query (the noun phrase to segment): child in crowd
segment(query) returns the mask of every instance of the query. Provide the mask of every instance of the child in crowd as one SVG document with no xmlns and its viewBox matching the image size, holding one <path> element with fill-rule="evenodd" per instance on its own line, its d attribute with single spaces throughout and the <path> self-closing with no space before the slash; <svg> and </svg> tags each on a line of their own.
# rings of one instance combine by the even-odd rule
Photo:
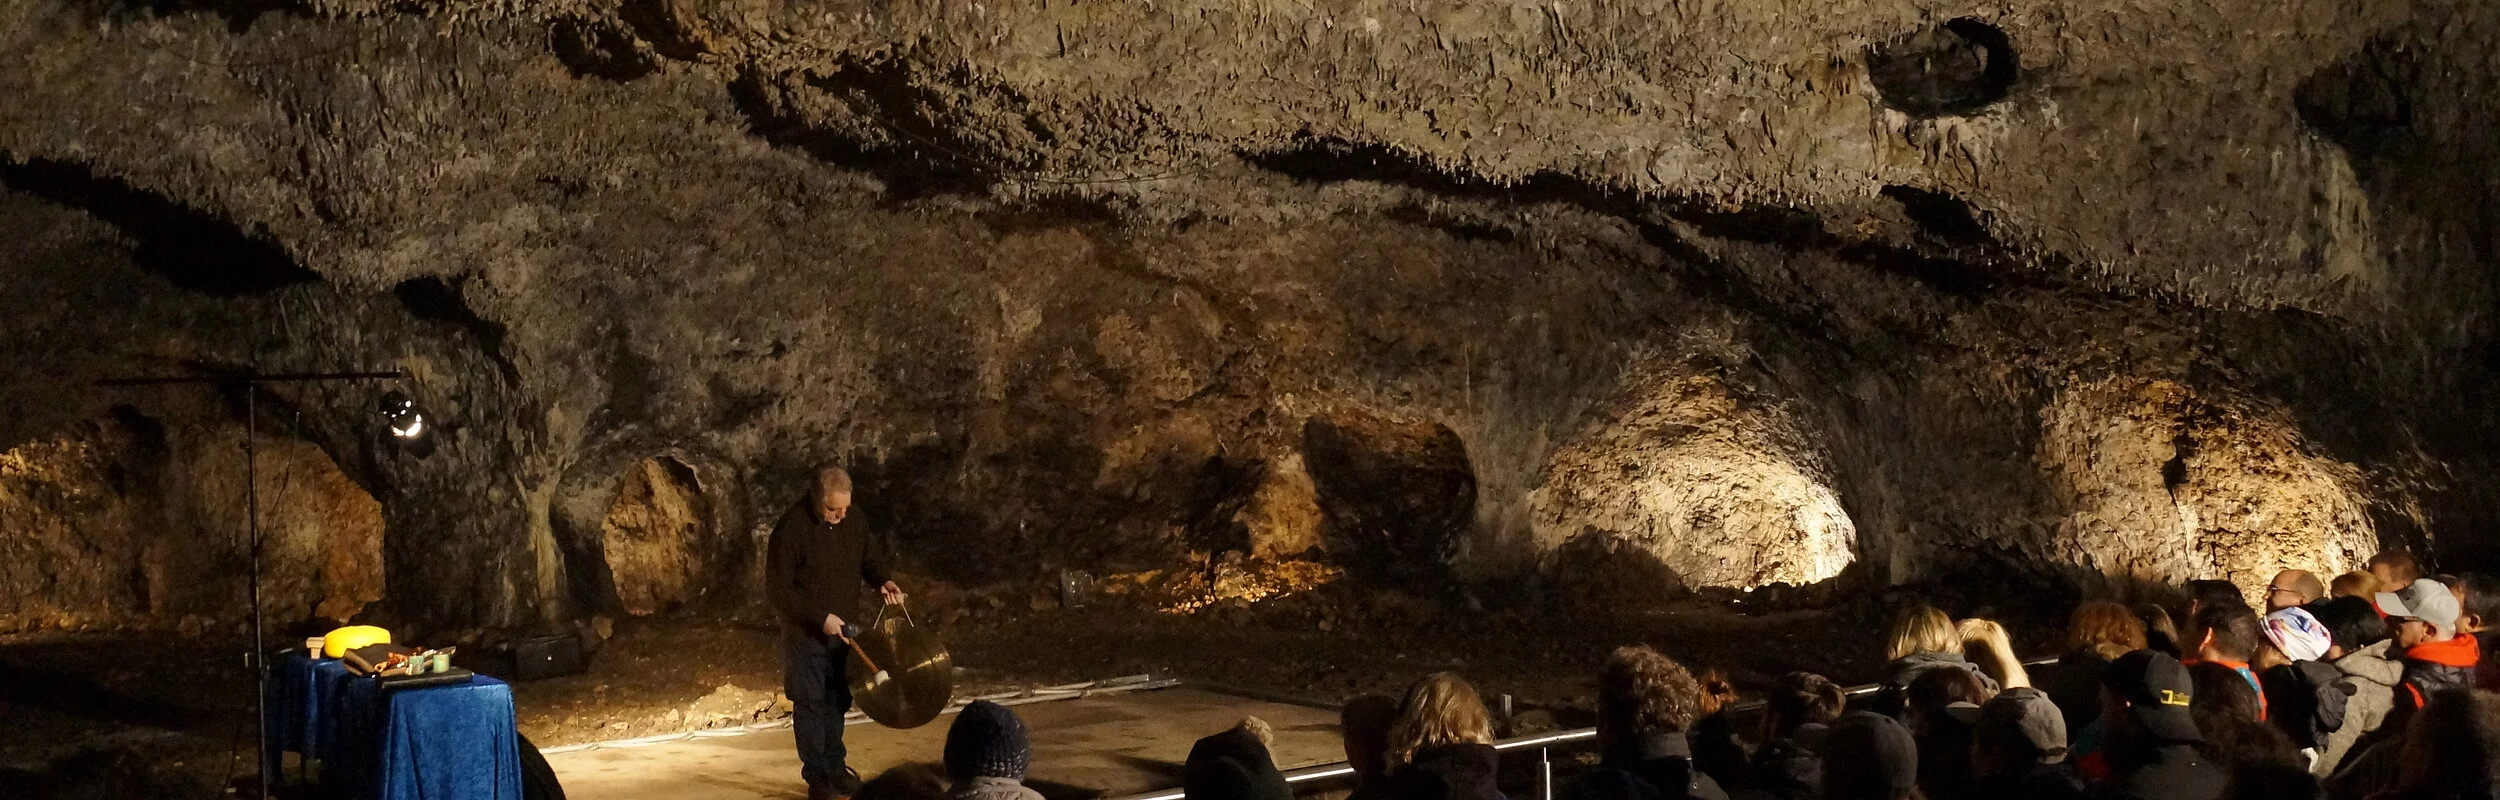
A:
<svg viewBox="0 0 2500 800">
<path fill-rule="evenodd" d="M 960 711 L 949 730 L 944 749 L 944 765 L 952 783 L 946 795 L 951 800 L 1042 800 L 1041 795 L 1022 784 L 1032 754 L 1025 725 L 1013 711 L 992 701 L 975 701 Z"/>
</svg>

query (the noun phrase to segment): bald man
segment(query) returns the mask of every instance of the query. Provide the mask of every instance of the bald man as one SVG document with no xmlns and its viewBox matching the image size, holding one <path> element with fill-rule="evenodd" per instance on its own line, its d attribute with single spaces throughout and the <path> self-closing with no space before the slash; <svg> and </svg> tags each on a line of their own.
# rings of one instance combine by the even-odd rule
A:
<svg viewBox="0 0 2500 800">
<path fill-rule="evenodd" d="M 2267 588 L 2264 603 L 2268 613 L 2288 608 L 2304 606 L 2325 596 L 2325 587 L 2313 573 L 2303 570 L 2287 569 L 2275 576 Z"/>
<path fill-rule="evenodd" d="M 842 722 L 852 702 L 846 672 L 852 626 L 865 624 L 860 602 L 866 589 L 876 589 L 887 603 L 901 603 L 904 592 L 890 579 L 887 564 L 864 522 L 851 514 L 852 482 L 845 470 L 829 466 L 818 474 L 813 490 L 780 519 L 770 535 L 766 565 L 768 598 L 788 629 L 785 646 L 785 690 L 794 705 L 793 729 L 810 800 L 828 800 L 851 795 L 862 784 L 859 775 L 847 766 Z"/>
</svg>

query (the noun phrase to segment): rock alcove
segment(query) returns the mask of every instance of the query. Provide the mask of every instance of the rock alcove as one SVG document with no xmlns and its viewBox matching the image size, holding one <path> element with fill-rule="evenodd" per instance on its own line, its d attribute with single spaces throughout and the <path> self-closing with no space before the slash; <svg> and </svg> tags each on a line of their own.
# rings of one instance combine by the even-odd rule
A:
<svg viewBox="0 0 2500 800">
<path fill-rule="evenodd" d="M 842 13 L 790 4 L 0 1 L 0 307 L 5 307 L 0 544 L 45 565 L 11 584 L 13 625 L 176 624 L 203 606 L 149 589 L 147 546 L 182 564 L 231 556 L 215 537 L 149 538 L 144 509 L 197 502 L 206 521 L 234 512 L 215 470 L 163 467 L 149 502 L 115 500 L 124 417 L 155 420 L 174 451 L 219 439 L 242 421 L 232 402 L 117 396 L 90 385 L 113 374 L 383 367 L 439 422 L 421 450 L 376 433 L 369 387 L 291 389 L 263 414 L 324 515 L 285 611 L 449 628 L 555 626 L 597 613 L 752 607 L 761 534 L 824 462 L 856 468 L 863 512 L 920 575 L 973 585 L 1040 585 L 1067 568 L 1133 574 L 1239 561 L 1309 561 L 1412 587 L 1516 586 L 1614 558 L 1647 594 L 1838 582 L 1875 587 L 1997 568 L 2087 585 L 2334 567 L 2390 543 L 2429 548 L 2449 568 L 2500 559 L 2491 403 L 2495 152 L 2500 9 L 2476 3 L 2226 3 L 2183 17 L 2166 8 L 2067 0 L 1935 20 L 1898 3 L 1568 4 L 1492 12 L 1466 4 L 889 4 Z"/>
</svg>

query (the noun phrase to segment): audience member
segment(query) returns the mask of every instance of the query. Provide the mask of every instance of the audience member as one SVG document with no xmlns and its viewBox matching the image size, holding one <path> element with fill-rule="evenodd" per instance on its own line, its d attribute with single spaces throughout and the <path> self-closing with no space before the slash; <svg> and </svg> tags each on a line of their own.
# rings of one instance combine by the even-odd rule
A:
<svg viewBox="0 0 2500 800">
<path fill-rule="evenodd" d="M 2494 648 L 2500 646 L 2500 636 L 2485 635 L 2489 626 L 2500 623 L 2500 578 L 2485 573 L 2467 572 L 2451 587 L 2456 590 L 2463 613 L 2458 624 L 2459 632 L 2475 636 L 2483 654 L 2476 669 L 2475 688 L 2486 690 L 2500 690 L 2500 655 L 2495 655 Z"/>
<path fill-rule="evenodd" d="M 1498 800 L 1502 797 L 1496 785 L 1498 754 L 1491 746 L 1494 726 L 1489 712 L 1474 687 L 1451 672 L 1433 673 L 1413 685 L 1404 697 L 1399 718 L 1389 736 L 1390 795 L 1398 800 Z"/>
<path fill-rule="evenodd" d="M 1761 745 L 1753 754 L 1751 782 L 1757 795 L 1780 800 L 1810 800 L 1821 792 L 1821 758 L 1796 742 L 1796 731 L 1805 725 L 1826 726 L 1838 719 L 1846 709 L 1846 695 L 1841 687 L 1820 675 L 1793 671 L 1780 677 L 1766 695 L 1761 717 Z"/>
<path fill-rule="evenodd" d="M 2212 607 L 2247 607 L 2248 603 L 2240 587 L 2226 580 L 2203 579 L 2188 581 L 2184 586 L 2188 599 L 2187 614 L 2184 619 L 2193 620 L 2199 612 Z"/>
<path fill-rule="evenodd" d="M 1341 710 L 1341 729 L 1346 760 L 1355 777 L 1355 785 L 1347 800 L 1387 800 L 1387 752 L 1390 733 L 1399 715 L 1397 700 L 1382 695 L 1366 694 L 1349 700 Z"/>
<path fill-rule="evenodd" d="M 1700 688 L 1697 706 L 1700 716 L 1693 722 L 1688 736 L 1693 767 L 1717 782 L 1729 795 L 1737 795 L 1752 788 L 1750 760 L 1744 743 L 1735 723 L 1731 709 L 1741 699 L 1731 680 L 1718 668 L 1704 668 L 1693 676 Z"/>
<path fill-rule="evenodd" d="M 1919 758 L 1914 738 L 1902 724 L 1891 717 L 1870 712 L 1850 712 L 1829 726 L 1815 726 L 1799 731 L 1800 740 L 1820 754 L 1823 765 L 1823 800 L 1916 800 L 1921 797 L 1917 781 Z"/>
<path fill-rule="evenodd" d="M 1911 682 L 1927 671 L 1942 669 L 1960 670 L 1978 676 L 1991 692 L 1996 688 L 1994 682 L 1962 655 L 1963 646 L 1958 628 L 1947 615 L 1930 606 L 1916 605 L 1904 610 L 1893 620 L 1889 635 L 1887 678 L 1873 705 L 1877 712 L 1898 716 L 1906 703 L 1904 693 Z"/>
<path fill-rule="evenodd" d="M 2268 614 L 2262 629 L 2270 651 L 2284 662 L 2262 671 L 2259 677 L 2268 720 L 2288 737 L 2292 745 L 2313 758 L 2330 734 L 2343 725 L 2349 699 L 2355 688 L 2343 681 L 2343 674 L 2325 659 L 2333 650 L 2332 635 L 2308 610 L 2288 607 Z"/>
<path fill-rule="evenodd" d="M 2500 790 L 2500 695 L 2466 689 L 2451 689 L 2433 694 L 2424 709 L 2411 720 L 2404 744 L 2399 784 L 2390 800 L 2489 800 Z"/>
<path fill-rule="evenodd" d="M 945 767 L 929 764 L 905 764 L 890 769 L 863 784 L 852 796 L 852 800 L 946 800 L 950 797 L 948 776 Z"/>
<path fill-rule="evenodd" d="M 1951 710 L 1958 716 L 1967 716 L 1972 728 L 1970 761 L 1974 798 L 2024 798 L 2028 800 L 2078 800 L 2086 796 L 2081 783 L 2064 764 L 2069 751 L 2064 715 L 2047 694 L 2030 687 L 2009 688 L 1982 706 L 1958 705 Z"/>
<path fill-rule="evenodd" d="M 1999 623 L 1983 618 L 1961 620 L 1957 625 L 1965 658 L 1971 662 L 2000 689 L 2031 685 L 2030 678 L 2010 642 L 2010 635 Z"/>
<path fill-rule="evenodd" d="M 2191 713 L 2203 740 L 2198 750 L 2210 762 L 2227 770 L 2246 764 L 2276 763 L 2306 767 L 2307 762 L 2280 730 L 2264 721 L 2260 714 L 2258 694 L 2235 669 L 2209 661 L 2186 665 L 2194 685 Z"/>
<path fill-rule="evenodd" d="M 1187 800 L 1293 800 L 1293 791 L 1274 763 L 1268 742 L 1272 735 L 1265 721 L 1246 717 L 1240 724 L 1223 732 L 1200 739 L 1193 746 L 1184 764 L 1184 794 Z"/>
<path fill-rule="evenodd" d="M 2399 590 L 2409 586 L 2423 577 L 2420 565 L 2410 552 L 2399 548 L 2391 548 L 2380 552 L 2366 562 L 2363 568 L 2377 580 L 2380 593 Z"/>
<path fill-rule="evenodd" d="M 1629 798 L 1664 798 L 1674 800 L 1728 797 L 1716 782 L 1694 766 L 1686 733 L 1696 721 L 1703 693 L 1699 683 L 1682 665 L 1646 646 L 1618 647 L 1601 671 L 1598 689 L 1597 741 L 1601 749 L 1600 767 L 1576 781 L 1565 794 L 1575 800 L 1625 800 Z"/>
<path fill-rule="evenodd" d="M 2287 569 L 2277 574 L 2267 587 L 2264 599 L 2265 611 L 2270 612 L 2307 605 L 2324 597 L 2327 590 L 2314 573 L 2305 570 Z"/>
<path fill-rule="evenodd" d="M 2377 593 L 2383 588 L 2375 574 L 2364 571 L 2354 571 L 2337 576 L 2330 584 L 2329 593 L 2331 598 L 2358 597 L 2366 601 L 2374 600 Z"/>
<path fill-rule="evenodd" d="M 1041 800 L 1041 795 L 1022 784 L 1032 754 L 1025 726 L 1012 709 L 981 699 L 962 708 L 951 725 L 943 748 L 943 762 L 952 784 L 946 795 L 952 800 Z"/>
<path fill-rule="evenodd" d="M 2327 660 L 2342 676 L 2342 683 L 2354 689 L 2345 704 L 2342 724 L 2323 740 L 2310 773 L 2322 778 L 2333 775 L 2364 735 L 2379 729 L 2394 709 L 2397 687 L 2402 683 L 2403 667 L 2388 656 L 2394 643 L 2388 639 L 2385 623 L 2367 600 L 2357 597 L 2339 597 L 2317 605 L 2313 613 L 2333 638 Z"/>
<path fill-rule="evenodd" d="M 2081 731 L 2098 717 L 2098 694 L 2102 673 L 2110 661 L 2123 654 L 2148 647 L 2142 622 L 2126 606 L 2106 600 L 2083 603 L 2070 615 L 2065 642 L 2065 653 L 2056 662 L 2028 669 L 2033 684 L 2043 690 L 2064 715 L 2065 729 L 2071 732 Z"/>
<path fill-rule="evenodd" d="M 2227 779 L 2223 771 L 2203 758 L 2196 747 L 2202 740 L 2191 709 L 2195 688 L 2186 668 L 2169 654 L 2146 650 L 2130 653 L 2112 662 L 2105 675 L 2102 718 L 2107 732 L 2106 753 L 2111 775 L 2102 788 L 2102 795 L 2117 800 L 2207 800 L 2220 797 Z"/>
<path fill-rule="evenodd" d="M 2145 603 L 2134 606 L 2132 610 L 2144 626 L 2148 649 L 2165 653 L 2177 658 L 2192 654 L 2185 651 L 2175 622 L 2168 610 L 2156 604 Z"/>
<path fill-rule="evenodd" d="M 2194 615 L 2191 638 L 2195 643 L 2196 657 L 2182 660 L 2185 664 L 2212 663 L 2227 667 L 2244 679 L 2252 693 L 2259 693 L 2259 719 L 2263 719 L 2262 686 L 2250 664 L 2262 637 L 2260 624 L 2254 612 L 2245 606 L 2206 604 Z"/>
<path fill-rule="evenodd" d="M 1996 694 L 1982 683 L 1979 675 L 1963 670 L 1928 670 L 1913 681 L 1906 691 L 1907 707 L 1900 719 L 1916 740 L 1918 752 L 1918 781 L 1921 792 L 1930 800 L 1959 800 L 1970 796 L 1972 777 L 1970 758 L 1972 738 L 1969 722 L 1950 711 L 1955 704 L 1975 707 L 1989 701 Z"/>
<path fill-rule="evenodd" d="M 2420 579 L 2398 592 L 2379 594 L 2378 606 L 2398 628 L 2396 637 L 2401 648 L 2407 686 L 2411 688 L 2415 708 L 2431 693 L 2448 689 L 2472 688 L 2480 657 L 2480 648 L 2473 635 L 2460 633 L 2456 627 L 2462 613 L 2454 592 L 2436 580 Z"/>
</svg>

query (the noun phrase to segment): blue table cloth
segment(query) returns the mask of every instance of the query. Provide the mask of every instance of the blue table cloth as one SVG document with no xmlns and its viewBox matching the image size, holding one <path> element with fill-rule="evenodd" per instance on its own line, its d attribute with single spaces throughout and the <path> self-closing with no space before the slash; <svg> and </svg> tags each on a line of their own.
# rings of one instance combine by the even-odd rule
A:
<svg viewBox="0 0 2500 800">
<path fill-rule="evenodd" d="M 273 666 L 264 690 L 269 710 L 272 746 L 263 759 L 273 777 L 282 751 L 298 752 L 320 763 L 323 784 L 363 800 L 520 800 L 520 782 L 515 715 L 508 685 L 480 675 L 465 684 L 384 692 L 373 679 L 355 676 L 335 659 L 311 660 L 293 653 Z"/>
</svg>

